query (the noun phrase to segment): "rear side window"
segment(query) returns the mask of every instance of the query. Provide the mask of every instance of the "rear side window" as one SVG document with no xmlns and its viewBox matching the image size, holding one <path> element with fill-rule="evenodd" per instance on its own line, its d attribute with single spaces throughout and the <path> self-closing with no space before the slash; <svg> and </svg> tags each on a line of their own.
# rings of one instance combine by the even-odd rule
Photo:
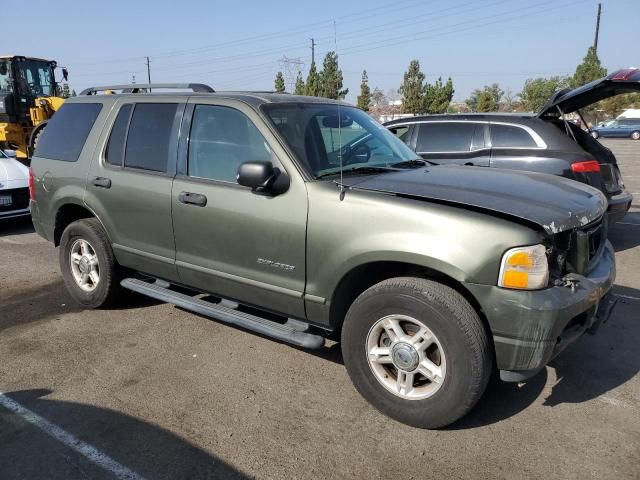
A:
<svg viewBox="0 0 640 480">
<path fill-rule="evenodd" d="M 140 103 L 135 106 L 131 120 L 125 148 L 125 166 L 158 172 L 168 172 L 170 146 L 172 143 L 172 135 L 178 104 L 162 103 L 164 104 Z"/>
<path fill-rule="evenodd" d="M 88 136 L 102 108 L 102 103 L 66 103 L 58 110 L 46 126 L 35 152 L 35 156 L 56 160 L 72 162 L 77 162 Z"/>
<path fill-rule="evenodd" d="M 133 104 L 124 104 L 121 108 L 116 118 L 110 135 L 105 154 L 105 158 L 108 164 L 118 166 L 122 166 L 123 164 L 125 149 L 126 133 Z"/>
<path fill-rule="evenodd" d="M 437 122 L 432 123 L 423 123 L 419 125 L 418 135 L 416 149 L 419 152 L 466 152 L 470 150 L 471 143 L 475 127 L 475 123 L 453 122 Z"/>
<path fill-rule="evenodd" d="M 538 146 L 535 141 L 529 133 L 524 129 L 519 127 L 508 125 L 501 125 L 491 124 L 491 133 L 492 147 L 496 148 L 534 148 Z"/>
</svg>

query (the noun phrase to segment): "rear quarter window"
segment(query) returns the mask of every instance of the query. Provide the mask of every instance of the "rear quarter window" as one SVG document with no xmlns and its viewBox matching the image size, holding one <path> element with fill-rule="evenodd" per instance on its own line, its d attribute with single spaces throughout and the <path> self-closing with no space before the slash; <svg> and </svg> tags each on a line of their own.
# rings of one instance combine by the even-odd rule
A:
<svg viewBox="0 0 640 480">
<path fill-rule="evenodd" d="M 76 162 L 78 158 L 102 108 L 102 103 L 67 103 L 61 107 L 47 124 L 35 152 L 34 156 L 50 159 L 71 162 Z"/>
</svg>

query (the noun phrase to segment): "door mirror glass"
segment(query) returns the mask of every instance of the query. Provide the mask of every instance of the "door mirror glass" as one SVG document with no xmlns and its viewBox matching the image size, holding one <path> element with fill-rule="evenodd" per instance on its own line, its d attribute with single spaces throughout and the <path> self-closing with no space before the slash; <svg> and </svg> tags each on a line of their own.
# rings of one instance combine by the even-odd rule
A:
<svg viewBox="0 0 640 480">
<path fill-rule="evenodd" d="M 272 162 L 262 161 L 255 161 L 251 162 L 244 162 L 238 167 L 237 180 L 238 184 L 249 187 L 254 191 L 276 194 L 282 193 L 287 190 L 289 183 L 288 177 L 278 168 L 273 166 Z"/>
</svg>

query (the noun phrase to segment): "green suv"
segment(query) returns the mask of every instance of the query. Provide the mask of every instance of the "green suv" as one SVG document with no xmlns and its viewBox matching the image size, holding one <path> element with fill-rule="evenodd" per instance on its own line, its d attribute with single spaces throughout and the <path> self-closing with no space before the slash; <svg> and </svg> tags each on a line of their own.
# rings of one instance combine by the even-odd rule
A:
<svg viewBox="0 0 640 480">
<path fill-rule="evenodd" d="M 357 390 L 380 411 L 406 424 L 426 428 L 442 427 L 464 416 L 480 398 L 494 369 L 506 381 L 525 381 L 541 369 L 570 342 L 606 321 L 616 300 L 609 292 L 615 277 L 614 253 L 607 239 L 606 199 L 599 190 L 561 177 L 505 170 L 430 165 L 361 110 L 332 100 L 268 93 L 215 92 L 204 84 L 94 87 L 67 101 L 48 125 L 33 158 L 30 181 L 31 209 L 36 231 L 59 248 L 61 273 L 72 297 L 88 309 L 118 301 L 125 288 L 305 349 L 322 347 L 326 337 L 340 341 L 345 365 Z"/>
</svg>

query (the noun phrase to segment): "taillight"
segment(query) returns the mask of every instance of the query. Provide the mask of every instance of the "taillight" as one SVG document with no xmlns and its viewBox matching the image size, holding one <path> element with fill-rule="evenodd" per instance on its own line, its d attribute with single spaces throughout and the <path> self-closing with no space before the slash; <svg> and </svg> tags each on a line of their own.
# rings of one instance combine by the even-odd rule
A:
<svg viewBox="0 0 640 480">
<path fill-rule="evenodd" d="M 29 167 L 29 174 L 28 183 L 29 193 L 30 199 L 35 201 L 35 189 L 33 172 L 31 167 Z"/>
<path fill-rule="evenodd" d="M 629 68 L 625 69 L 622 69 L 614 73 L 611 78 L 613 80 L 621 80 L 625 81 L 630 79 L 638 70 L 637 68 Z"/>
<path fill-rule="evenodd" d="M 600 172 L 600 167 L 599 163 L 595 160 L 589 160 L 591 161 L 576 162 L 571 165 L 571 170 L 576 173 L 581 173 Z"/>
</svg>

